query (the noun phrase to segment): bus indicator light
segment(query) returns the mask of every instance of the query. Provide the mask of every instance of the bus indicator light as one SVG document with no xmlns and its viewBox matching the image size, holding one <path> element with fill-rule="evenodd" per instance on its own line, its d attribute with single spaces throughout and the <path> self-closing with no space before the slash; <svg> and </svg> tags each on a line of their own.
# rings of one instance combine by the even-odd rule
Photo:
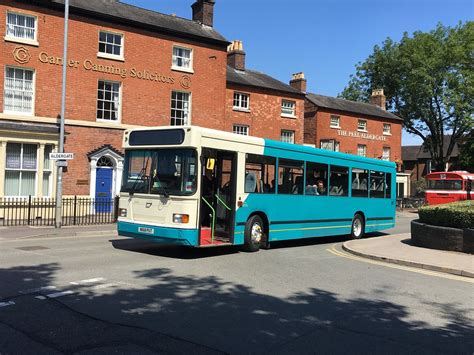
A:
<svg viewBox="0 0 474 355">
<path fill-rule="evenodd" d="M 185 214 L 173 214 L 173 223 L 188 223 L 189 221 L 189 215 Z"/>
</svg>

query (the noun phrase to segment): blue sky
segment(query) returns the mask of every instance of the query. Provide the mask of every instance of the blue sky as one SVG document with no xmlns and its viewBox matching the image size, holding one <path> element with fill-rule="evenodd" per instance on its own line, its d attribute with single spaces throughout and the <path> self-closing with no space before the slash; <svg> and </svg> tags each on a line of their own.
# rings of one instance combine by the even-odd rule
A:
<svg viewBox="0 0 474 355">
<path fill-rule="evenodd" d="M 461 21 L 474 20 L 474 1 L 470 0 L 297 0 L 216 0 L 215 10 L 214 27 L 230 41 L 235 39 L 242 40 L 246 54 L 246 66 L 252 69 L 262 71 L 284 82 L 288 82 L 292 73 L 304 71 L 308 82 L 308 91 L 320 94 L 335 96 L 342 91 L 347 84 L 357 62 L 362 61 L 371 53 L 374 45 L 379 44 L 388 37 L 398 41 L 404 32 L 429 31 L 439 22 L 452 27 Z M 180 17 L 191 18 L 191 6 L 194 0 L 123 0 L 121 1 L 167 14 L 173 13 Z M 420 140 L 405 133 L 403 137 L 403 145 L 418 144 Z"/>
</svg>

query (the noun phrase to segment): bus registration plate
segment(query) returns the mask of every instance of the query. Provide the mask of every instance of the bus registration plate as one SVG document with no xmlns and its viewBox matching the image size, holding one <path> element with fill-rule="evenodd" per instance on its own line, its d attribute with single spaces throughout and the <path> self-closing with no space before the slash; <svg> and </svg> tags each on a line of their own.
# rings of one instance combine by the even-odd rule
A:
<svg viewBox="0 0 474 355">
<path fill-rule="evenodd" d="M 139 227 L 138 230 L 139 232 L 147 234 L 152 234 L 154 233 L 154 229 L 153 228 Z"/>
</svg>

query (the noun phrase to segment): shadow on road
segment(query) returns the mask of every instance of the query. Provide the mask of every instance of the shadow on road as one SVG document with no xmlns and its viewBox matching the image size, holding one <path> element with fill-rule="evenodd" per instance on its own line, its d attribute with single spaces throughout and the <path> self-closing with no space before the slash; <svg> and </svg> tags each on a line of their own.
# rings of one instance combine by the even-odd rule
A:
<svg viewBox="0 0 474 355">
<path fill-rule="evenodd" d="M 182 246 L 158 244 L 137 239 L 111 239 L 109 241 L 115 249 L 163 257 L 181 259 L 196 259 L 227 255 L 239 253 L 241 249 L 240 246 L 210 247 L 204 248 L 197 248 Z M 328 237 L 307 238 L 303 239 L 272 242 L 270 250 L 301 247 L 315 245 L 321 245 L 339 243 L 349 240 L 351 236 L 330 236 Z M 364 238 L 373 238 L 388 235 L 387 233 L 379 232 L 367 233 Z"/>
<path fill-rule="evenodd" d="M 437 312 L 441 313 L 444 323 L 433 326 L 421 321 L 414 320 L 409 310 L 402 306 L 383 300 L 384 295 L 398 292 L 387 287 L 376 291 L 377 298 L 368 299 L 360 289 L 357 297 L 345 300 L 334 293 L 316 288 L 284 297 L 256 293 L 244 284 L 229 282 L 214 276 L 202 277 L 177 275 L 165 268 L 133 271 L 137 280 L 141 280 L 140 287 L 125 287 L 100 291 L 87 287 L 77 289 L 73 295 L 58 299 L 37 300 L 34 294 L 16 296 L 16 305 L 0 309 L 0 333 L 15 330 L 19 342 L 24 336 L 42 346 L 69 353 L 97 349 L 112 351 L 117 346 L 125 353 L 129 350 L 144 352 L 164 351 L 177 353 L 206 352 L 216 349 L 232 353 L 254 352 L 271 353 L 368 353 L 399 353 L 403 352 L 432 353 L 470 353 L 474 346 L 473 322 L 464 316 L 469 309 L 468 305 L 448 304 L 429 304 Z M 0 283 L 17 281 L 23 286 L 50 286 L 60 270 L 59 265 L 54 263 L 25 267 L 0 269 Z M 21 343 L 11 344 L 12 337 L 0 336 L 0 349 L 21 349 Z M 249 270 L 257 278 L 266 278 L 257 270 Z M 286 287 L 282 281 L 282 291 Z"/>
</svg>

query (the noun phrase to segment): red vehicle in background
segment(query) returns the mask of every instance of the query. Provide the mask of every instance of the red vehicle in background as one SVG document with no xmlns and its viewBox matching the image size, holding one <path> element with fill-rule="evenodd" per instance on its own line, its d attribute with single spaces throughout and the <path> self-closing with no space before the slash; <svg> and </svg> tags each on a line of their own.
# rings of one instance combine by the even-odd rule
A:
<svg viewBox="0 0 474 355">
<path fill-rule="evenodd" d="M 425 196 L 427 204 L 430 205 L 442 204 L 457 201 L 474 199 L 474 193 L 472 190 L 474 182 L 474 174 L 463 171 L 453 171 L 449 172 L 434 172 L 426 175 L 427 188 L 425 192 Z"/>
</svg>

